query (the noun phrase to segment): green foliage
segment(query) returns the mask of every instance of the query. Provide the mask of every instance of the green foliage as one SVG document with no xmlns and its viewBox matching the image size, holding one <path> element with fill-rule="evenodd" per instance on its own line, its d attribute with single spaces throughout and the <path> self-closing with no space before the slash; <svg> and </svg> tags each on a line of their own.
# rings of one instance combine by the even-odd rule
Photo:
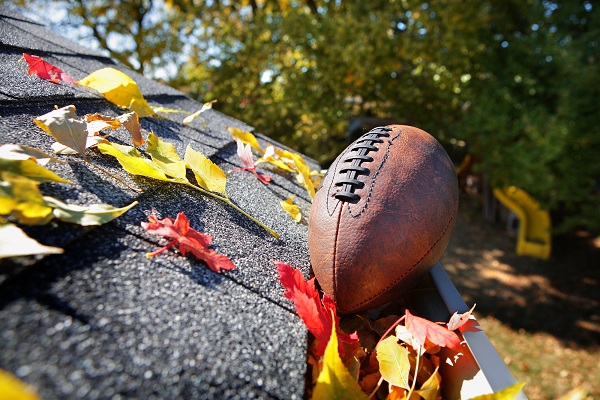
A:
<svg viewBox="0 0 600 400">
<path fill-rule="evenodd" d="M 139 0 L 132 2 L 108 0 L 89 2 L 62 0 L 70 19 L 89 28 L 102 47 L 108 48 L 112 56 L 141 71 L 151 72 L 164 65 L 174 65 L 178 72 L 171 82 L 199 100 L 218 99 L 219 110 L 253 124 L 256 129 L 316 159 L 326 166 L 346 145 L 346 130 L 352 117 L 368 115 L 387 117 L 425 129 L 441 141 L 463 140 L 479 163 L 476 169 L 495 185 L 513 184 L 531 193 L 545 207 L 553 210 L 564 228 L 581 225 L 600 232 L 598 184 L 600 176 L 600 135 L 598 131 L 600 72 L 598 67 L 600 27 L 597 8 L 591 1 L 495 0 L 452 2 L 445 0 L 420 1 L 412 0 L 303 0 L 299 1 L 233 0 L 229 1 Z M 122 39 L 123 49 L 110 48 L 109 34 Z M 37 4 L 35 0 L 12 0 L 25 5 Z"/>
</svg>

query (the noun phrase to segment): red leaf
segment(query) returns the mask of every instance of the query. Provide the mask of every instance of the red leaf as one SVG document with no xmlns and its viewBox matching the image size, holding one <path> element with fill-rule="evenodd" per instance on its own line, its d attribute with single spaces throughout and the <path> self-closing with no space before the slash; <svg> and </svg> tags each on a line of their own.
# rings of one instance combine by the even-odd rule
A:
<svg viewBox="0 0 600 400">
<path fill-rule="evenodd" d="M 62 81 L 75 84 L 75 81 L 67 74 L 58 68 L 47 62 L 40 57 L 27 54 L 23 52 L 23 57 L 29 65 L 29 69 L 28 71 L 29 75 L 36 74 L 40 78 L 51 82 L 57 84 Z"/>
<path fill-rule="evenodd" d="M 326 293 L 321 300 L 315 286 L 314 277 L 307 282 L 300 271 L 285 263 L 274 261 L 280 276 L 280 281 L 286 290 L 284 296 L 291 300 L 295 304 L 298 315 L 303 321 L 310 332 L 315 336 L 317 343 L 316 356 L 323 355 L 331 334 L 332 324 L 335 323 L 338 340 L 338 352 L 343 355 L 343 343 L 353 343 L 358 341 L 358 336 L 356 332 L 350 334 L 346 334 L 341 331 L 339 327 L 339 318 L 336 313 L 336 304 Z M 336 319 L 332 320 L 331 310 Z"/>
<path fill-rule="evenodd" d="M 468 321 L 475 307 L 475 304 L 470 310 L 462 314 L 457 314 L 457 312 L 454 313 L 450 319 L 449 323 L 448 321 L 447 329 L 453 331 L 460 328 L 461 327 Z"/>
<path fill-rule="evenodd" d="M 454 350 L 459 351 L 461 350 L 460 339 L 455 333 L 442 326 L 423 318 L 421 318 L 413 315 L 406 309 L 405 327 L 422 346 L 427 349 L 436 346 L 447 347 Z"/>
<path fill-rule="evenodd" d="M 141 225 L 147 232 L 169 238 L 173 239 L 169 244 L 158 250 L 147 254 L 148 258 L 159 254 L 171 247 L 178 244 L 180 252 L 184 256 L 189 252 L 199 259 L 205 261 L 209 268 L 213 271 L 218 273 L 222 270 L 231 270 L 235 269 L 234 264 L 224 255 L 218 254 L 212 249 L 208 247 L 212 241 L 212 237 L 195 230 L 189 226 L 189 221 L 184 213 L 180 212 L 175 220 L 171 218 L 158 219 L 153 210 L 152 214 L 148 216 L 149 222 L 142 222 Z"/>
<path fill-rule="evenodd" d="M 261 173 L 257 172 L 255 162 L 254 163 L 251 147 L 249 144 L 245 145 L 241 140 L 236 140 L 237 144 L 237 153 L 239 157 L 244 164 L 246 168 L 239 168 L 232 171 L 233 172 L 241 170 L 246 170 L 252 172 L 262 184 L 269 184 L 271 180 L 271 176 Z"/>
</svg>

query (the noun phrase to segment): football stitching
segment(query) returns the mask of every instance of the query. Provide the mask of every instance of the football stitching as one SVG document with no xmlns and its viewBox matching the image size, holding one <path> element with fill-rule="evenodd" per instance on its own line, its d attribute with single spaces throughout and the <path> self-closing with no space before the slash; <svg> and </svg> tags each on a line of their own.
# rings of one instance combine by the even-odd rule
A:
<svg viewBox="0 0 600 400">
<path fill-rule="evenodd" d="M 436 241 L 432 245 L 426 253 L 424 253 L 420 259 L 416 261 L 414 265 L 412 266 L 393 282 L 387 286 L 379 292 L 357 304 L 354 305 L 348 308 L 352 310 L 378 297 L 394 286 L 400 281 L 418 265 L 432 250 L 439 242 L 455 219 L 458 211 L 458 206 L 442 232 Z"/>
<path fill-rule="evenodd" d="M 354 215 L 349 204 L 348 209 L 348 213 L 354 218 L 358 217 L 365 211 L 368 204 L 370 200 L 375 183 L 376 179 L 377 178 L 385 163 L 389 157 L 390 152 L 390 148 L 393 144 L 394 140 L 396 140 L 402 133 L 402 129 L 399 129 L 396 135 L 388 141 L 385 155 L 382 160 L 379 166 L 375 171 L 373 175 L 365 201 L 359 212 Z"/>
</svg>

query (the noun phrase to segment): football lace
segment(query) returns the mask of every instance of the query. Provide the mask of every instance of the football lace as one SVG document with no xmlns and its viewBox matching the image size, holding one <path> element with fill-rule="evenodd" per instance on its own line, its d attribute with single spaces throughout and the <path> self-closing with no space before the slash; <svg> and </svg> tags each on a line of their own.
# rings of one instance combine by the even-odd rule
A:
<svg viewBox="0 0 600 400">
<path fill-rule="evenodd" d="M 371 163 L 374 159 L 367 153 L 378 151 L 378 147 L 374 144 L 380 144 L 385 141 L 380 137 L 389 137 L 392 130 L 390 127 L 376 127 L 362 136 L 354 142 L 343 162 L 344 163 L 351 163 L 339 170 L 339 174 L 346 174 L 335 181 L 335 186 L 343 188 L 333 196 L 339 200 L 349 202 L 355 202 L 360 200 L 360 196 L 354 192 L 356 189 L 360 189 L 364 187 L 364 182 L 357 179 L 359 175 L 370 175 L 370 169 L 362 165 L 362 163 Z"/>
</svg>

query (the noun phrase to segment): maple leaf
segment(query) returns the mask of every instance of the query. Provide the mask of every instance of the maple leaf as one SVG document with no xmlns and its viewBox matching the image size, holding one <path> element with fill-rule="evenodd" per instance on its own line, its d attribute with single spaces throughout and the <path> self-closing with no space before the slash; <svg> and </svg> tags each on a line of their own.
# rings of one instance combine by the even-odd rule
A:
<svg viewBox="0 0 600 400">
<path fill-rule="evenodd" d="M 339 324 L 340 319 L 337 315 L 335 302 L 326 293 L 321 300 L 315 286 L 315 278 L 306 281 L 300 271 L 283 262 L 274 261 L 280 275 L 280 281 L 286 290 L 284 296 L 289 299 L 295 304 L 297 313 L 303 321 L 310 332 L 315 336 L 317 343 L 315 355 L 320 356 L 324 354 L 326 346 L 329 340 L 332 325 L 335 325 L 335 330 L 337 333 L 336 341 L 339 341 L 339 353 L 343 354 L 342 342 L 350 344 L 358 341 L 358 336 L 355 332 L 351 334 L 347 334 L 340 331 Z"/>
<path fill-rule="evenodd" d="M 474 306 L 468 311 L 464 313 L 460 314 L 459 313 L 455 312 L 450 319 L 447 325 L 447 329 L 453 331 L 460 328 L 468 322 L 476 305 L 472 305 Z"/>
<path fill-rule="evenodd" d="M 461 349 L 460 339 L 454 332 L 429 320 L 412 315 L 407 309 L 405 315 L 405 326 L 417 342 L 426 349 L 431 348 L 436 346 L 447 347 L 456 351 L 460 351 Z"/>
<path fill-rule="evenodd" d="M 244 170 L 252 172 L 257 178 L 260 182 L 266 185 L 270 183 L 271 177 L 265 174 L 257 172 L 255 163 L 254 162 L 251 147 L 249 144 L 244 145 L 242 141 L 236 139 L 237 145 L 237 153 L 239 157 L 244 164 L 246 168 L 238 168 L 231 171 L 234 172 Z"/>
<path fill-rule="evenodd" d="M 204 261 L 212 271 L 219 273 L 223 270 L 231 270 L 235 269 L 235 265 L 224 255 L 219 254 L 208 246 L 212 243 L 212 236 L 204 234 L 190 227 L 189 221 L 183 212 L 179 212 L 176 219 L 166 218 L 159 220 L 153 210 L 151 215 L 148 216 L 149 222 L 142 222 L 141 225 L 147 232 L 172 239 L 169 244 L 156 251 L 145 254 L 148 257 L 156 256 L 173 246 L 178 245 L 179 250 L 184 257 L 189 251 L 197 258 Z"/>
<path fill-rule="evenodd" d="M 57 84 L 60 82 L 75 83 L 75 81 L 67 74 L 58 68 L 47 62 L 41 57 L 23 53 L 23 57 L 30 67 L 28 71 L 28 75 L 36 75 L 40 78 L 51 82 Z"/>
<path fill-rule="evenodd" d="M 340 357 L 338 350 L 338 340 L 339 334 L 335 325 L 331 325 L 331 329 L 327 346 L 324 352 L 323 363 L 323 368 L 317 379 L 313 393 L 312 400 L 328 400 L 332 399 L 357 400 L 367 400 L 368 396 L 362 392 L 361 388 L 357 382 L 348 371 Z M 335 315 L 334 310 L 330 310 L 330 316 L 332 319 Z"/>
</svg>

